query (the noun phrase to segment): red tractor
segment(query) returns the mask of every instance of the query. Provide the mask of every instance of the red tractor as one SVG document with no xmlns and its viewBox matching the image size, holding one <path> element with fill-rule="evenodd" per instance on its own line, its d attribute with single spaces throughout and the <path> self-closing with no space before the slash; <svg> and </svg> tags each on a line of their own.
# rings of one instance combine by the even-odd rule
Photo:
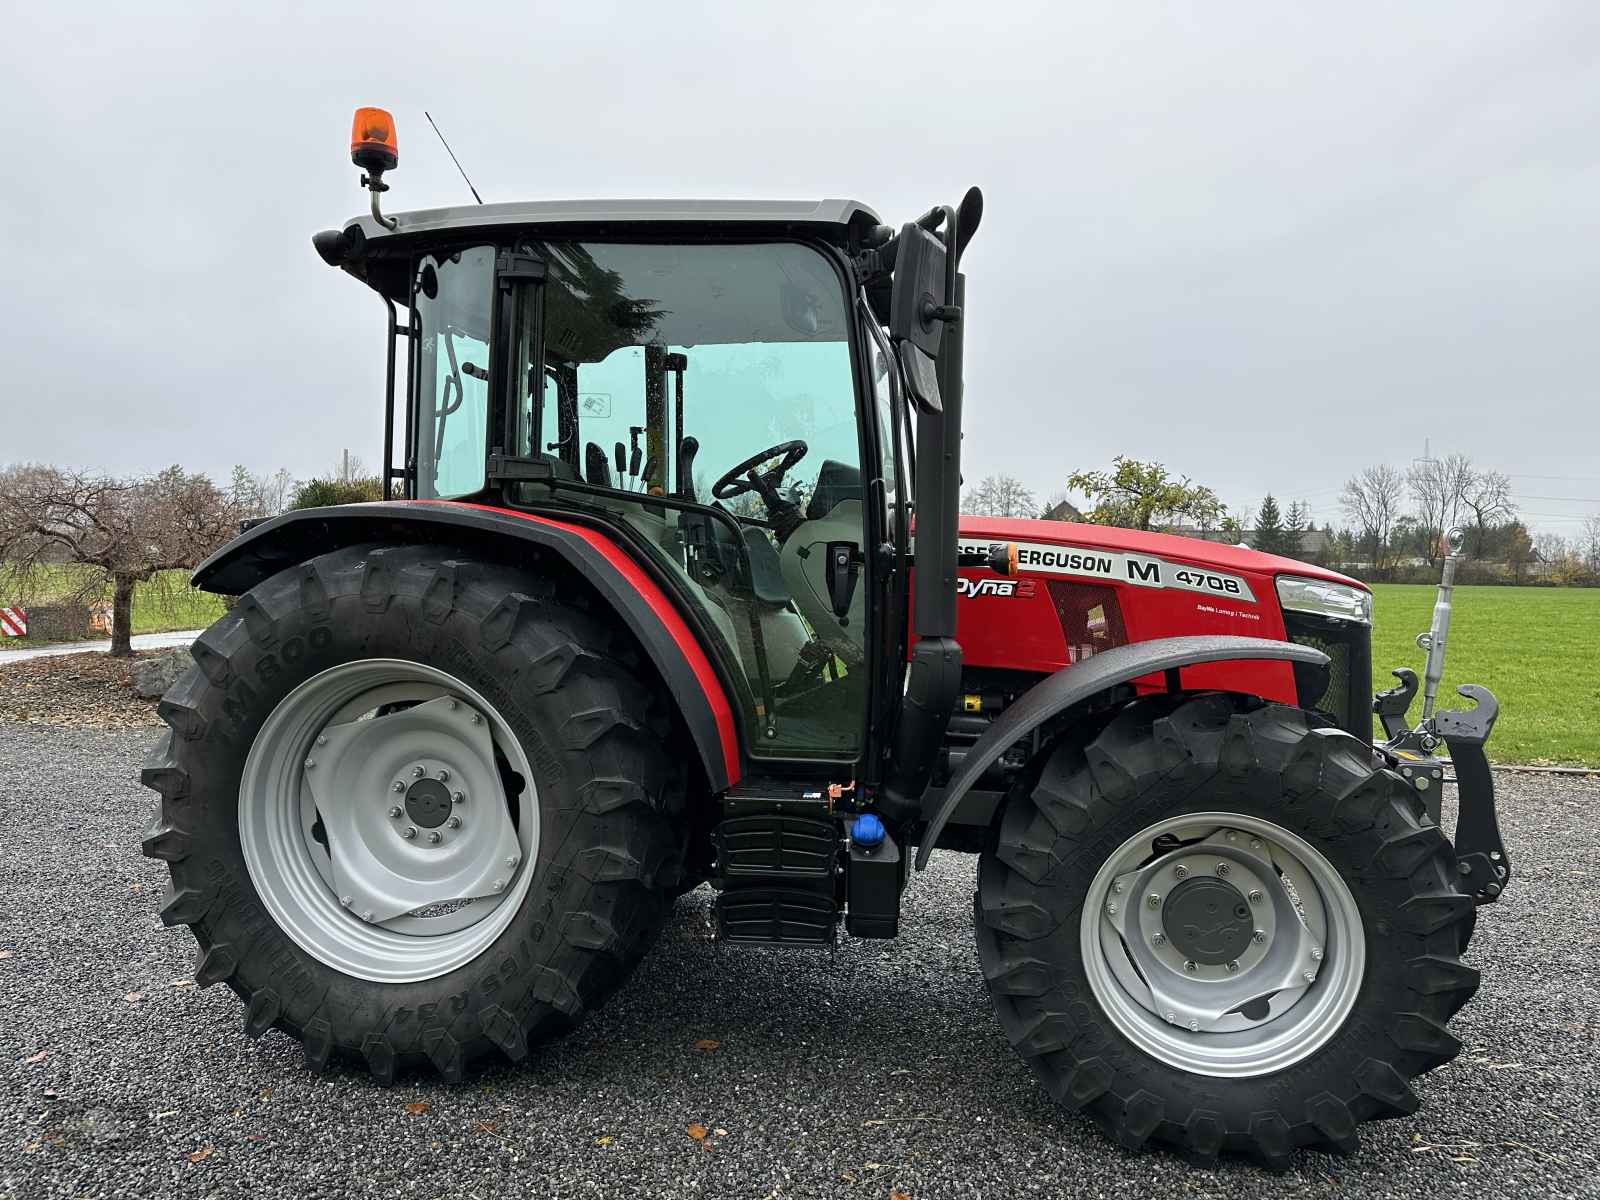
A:
<svg viewBox="0 0 1600 1200">
<path fill-rule="evenodd" d="M 162 917 L 195 933 L 200 984 L 227 983 L 244 1002 L 249 1035 L 275 1028 L 300 1041 L 312 1071 L 336 1057 L 365 1064 L 381 1084 L 427 1063 L 453 1082 L 485 1054 L 521 1061 L 621 988 L 684 891 L 710 881 L 719 943 L 829 949 L 839 936 L 893 938 L 906 882 L 937 847 L 979 855 L 974 936 L 1002 1029 L 1051 1094 L 1130 1148 L 1154 1138 L 1204 1163 L 1233 1150 L 1281 1167 L 1296 1146 L 1354 1149 L 1360 1122 L 1415 1109 L 1408 1081 L 1460 1049 L 1445 1026 L 1479 979 L 1461 960 L 1476 914 L 1509 880 L 1483 749 L 1494 702 L 1405 725 L 1415 677 L 1377 701 L 1395 738 L 1373 746 L 1368 591 L 1336 573 L 1237 547 L 1119 528 L 959 516 L 964 309 L 961 257 L 982 215 L 978 190 L 894 230 L 857 202 L 598 201 L 491 204 L 383 215 L 378 198 L 397 152 L 388 114 L 362 109 L 353 144 L 372 212 L 313 239 L 321 258 L 370 287 L 388 309 L 385 502 L 298 511 L 255 523 L 196 572 L 196 585 L 240 599 L 194 646 L 195 664 L 159 705 L 169 727 L 142 776 L 162 797 L 144 852 L 171 864 Z M 1438 740 L 1449 741 L 1462 794 L 1457 846 L 1440 829 Z"/>
</svg>

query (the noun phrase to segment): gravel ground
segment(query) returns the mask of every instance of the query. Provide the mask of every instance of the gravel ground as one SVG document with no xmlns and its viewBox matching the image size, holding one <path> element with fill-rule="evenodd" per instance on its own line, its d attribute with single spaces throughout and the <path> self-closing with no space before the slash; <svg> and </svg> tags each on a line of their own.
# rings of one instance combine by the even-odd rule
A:
<svg viewBox="0 0 1600 1200">
<path fill-rule="evenodd" d="M 14 658 L 30 652 L 10 651 L 0 655 L 0 722 L 19 722 L 103 726 L 139 726 L 154 723 L 157 700 L 138 697 L 132 690 L 131 672 L 132 659 L 115 659 L 103 652 L 91 651 L 64 655 Z M 5 724 L 0 723 L 0 740 L 10 736 Z M 0 741 L 0 753 L 5 753 L 5 741 Z M 138 657 L 149 657 L 149 652 L 141 652 Z"/>
<path fill-rule="evenodd" d="M 1503 903 L 1484 912 L 1469 959 L 1484 971 L 1484 988 L 1451 1026 L 1470 1052 L 1415 1084 L 1424 1104 L 1412 1118 L 1364 1126 L 1362 1151 L 1349 1159 L 1302 1152 L 1282 1177 L 1230 1159 L 1208 1173 L 1158 1151 L 1124 1152 L 1050 1101 L 1002 1039 L 983 990 L 969 930 L 974 860 L 942 853 L 909 890 L 904 935 L 893 943 L 846 941 L 836 955 L 714 950 L 701 934 L 710 894 L 691 893 L 627 989 L 576 1033 L 519 1069 L 486 1066 L 455 1087 L 418 1076 L 380 1090 L 361 1072 L 334 1067 L 319 1081 L 303 1073 L 299 1048 L 276 1032 L 250 1043 L 232 993 L 189 986 L 192 939 L 154 917 L 165 867 L 139 857 L 137 835 L 154 803 L 135 778 L 155 729 L 0 724 L 0 769 L 10 784 L 0 811 L 0 965 L 0 1197 L 213 1196 L 696 1196 L 741 1198 L 1013 1196 L 1600 1196 L 1600 1071 L 1597 1067 L 1600 958 L 1592 837 L 1600 835 L 1600 783 L 1501 776 L 1502 820 L 1520 877 Z M 708 1127 L 703 1145 L 686 1133 L 691 1123 Z"/>
</svg>

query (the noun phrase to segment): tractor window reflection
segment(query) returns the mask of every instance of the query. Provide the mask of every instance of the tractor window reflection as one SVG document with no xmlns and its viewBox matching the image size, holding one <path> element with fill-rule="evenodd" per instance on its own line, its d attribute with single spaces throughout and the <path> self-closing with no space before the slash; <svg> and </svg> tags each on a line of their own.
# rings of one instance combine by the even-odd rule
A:
<svg viewBox="0 0 1600 1200">
<path fill-rule="evenodd" d="M 417 496 L 424 499 L 460 497 L 480 491 L 484 485 L 487 442 L 490 315 L 493 293 L 494 248 L 485 246 L 425 257 L 415 279 L 416 305 L 422 324 L 416 380 L 416 442 Z"/>
</svg>

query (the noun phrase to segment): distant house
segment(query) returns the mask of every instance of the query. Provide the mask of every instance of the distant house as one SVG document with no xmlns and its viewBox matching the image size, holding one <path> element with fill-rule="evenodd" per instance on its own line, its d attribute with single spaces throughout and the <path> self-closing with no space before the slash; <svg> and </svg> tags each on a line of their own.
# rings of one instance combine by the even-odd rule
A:
<svg viewBox="0 0 1600 1200">
<path fill-rule="evenodd" d="M 1244 530 L 1241 538 L 1236 544 L 1230 534 L 1216 530 L 1203 531 L 1193 526 L 1175 526 L 1169 531 L 1176 535 L 1216 542 L 1254 547 L 1257 531 L 1253 529 Z M 1301 556 L 1308 560 L 1322 550 L 1332 548 L 1333 540 L 1325 530 L 1310 529 L 1301 532 Z"/>
<path fill-rule="evenodd" d="M 1041 514 L 1040 519 L 1050 521 L 1082 522 L 1084 518 L 1082 512 L 1067 500 L 1062 500 Z"/>
</svg>

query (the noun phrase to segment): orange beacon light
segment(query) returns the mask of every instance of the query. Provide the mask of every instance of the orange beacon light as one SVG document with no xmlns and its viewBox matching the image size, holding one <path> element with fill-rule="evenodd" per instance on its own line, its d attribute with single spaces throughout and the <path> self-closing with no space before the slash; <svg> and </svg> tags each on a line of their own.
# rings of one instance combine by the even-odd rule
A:
<svg viewBox="0 0 1600 1200">
<path fill-rule="evenodd" d="M 398 164 L 398 148 L 394 122 L 390 113 L 380 108 L 365 107 L 355 110 L 351 139 L 351 157 L 355 165 L 375 174 L 395 169 Z"/>
</svg>

